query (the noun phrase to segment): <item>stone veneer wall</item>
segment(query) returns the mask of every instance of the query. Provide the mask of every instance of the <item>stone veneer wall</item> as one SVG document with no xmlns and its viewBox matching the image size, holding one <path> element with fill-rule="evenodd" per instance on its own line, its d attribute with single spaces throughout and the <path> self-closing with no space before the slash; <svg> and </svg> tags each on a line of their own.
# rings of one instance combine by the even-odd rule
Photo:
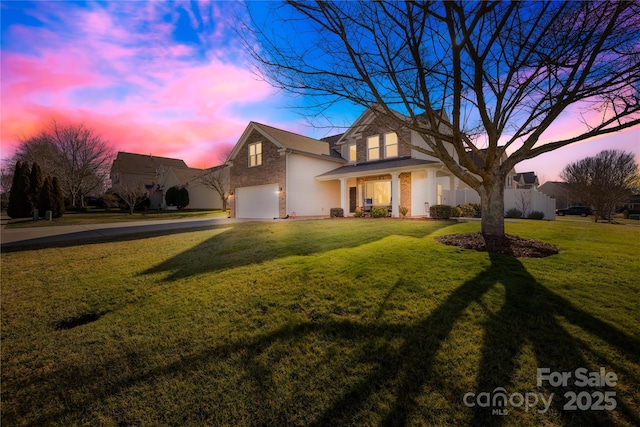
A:
<svg viewBox="0 0 640 427">
<path fill-rule="evenodd" d="M 411 173 L 402 173 L 399 175 L 400 187 L 400 206 L 404 206 L 408 208 L 407 218 L 412 216 L 412 212 L 411 208 L 412 204 L 411 199 L 412 194 L 411 191 Z"/>
<path fill-rule="evenodd" d="M 254 130 L 248 137 L 246 142 L 240 149 L 234 159 L 230 171 L 230 191 L 236 192 L 237 188 L 244 187 L 277 183 L 280 187 L 284 190 L 280 192 L 279 201 L 279 213 L 281 217 L 285 216 L 286 204 L 286 156 L 282 153 L 278 152 L 278 147 L 274 144 L 266 139 L 262 134 Z M 248 167 L 248 145 L 257 142 L 262 142 L 262 165 L 253 167 Z M 231 218 L 236 218 L 235 203 L 235 198 L 230 199 Z"/>
<path fill-rule="evenodd" d="M 412 215 L 411 210 L 411 173 L 409 172 L 407 173 L 401 173 L 398 180 L 400 187 L 399 191 L 400 195 L 400 204 L 397 206 L 406 206 L 409 210 L 406 217 L 410 217 Z M 356 186 L 359 188 L 363 188 L 364 192 L 364 186 L 365 182 L 371 181 L 382 180 L 391 180 L 391 174 L 383 174 L 381 175 L 358 178 L 356 180 Z"/>
<path fill-rule="evenodd" d="M 357 163 L 363 163 L 367 161 L 367 154 L 366 141 L 368 137 L 376 135 L 380 136 L 380 150 L 381 160 L 386 159 L 386 157 L 382 157 L 384 154 L 384 134 L 395 131 L 390 126 L 386 125 L 379 119 L 377 119 L 362 130 L 360 137 L 356 141 L 356 159 Z M 398 144 L 398 157 L 411 156 L 411 148 L 408 146 L 400 142 L 400 135 L 399 133 Z M 410 140 L 410 131 L 406 130 L 402 130 L 402 136 L 408 140 Z"/>
</svg>

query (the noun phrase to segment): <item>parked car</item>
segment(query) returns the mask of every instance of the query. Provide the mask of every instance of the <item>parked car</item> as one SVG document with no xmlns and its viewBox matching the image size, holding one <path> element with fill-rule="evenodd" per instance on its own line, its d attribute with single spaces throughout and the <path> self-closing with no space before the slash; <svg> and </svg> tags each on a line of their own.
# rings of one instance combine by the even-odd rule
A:
<svg viewBox="0 0 640 427">
<path fill-rule="evenodd" d="M 585 217 L 593 214 L 591 208 L 582 206 L 573 206 L 568 208 L 556 210 L 556 215 L 560 216 L 571 215 L 579 215 Z"/>
</svg>

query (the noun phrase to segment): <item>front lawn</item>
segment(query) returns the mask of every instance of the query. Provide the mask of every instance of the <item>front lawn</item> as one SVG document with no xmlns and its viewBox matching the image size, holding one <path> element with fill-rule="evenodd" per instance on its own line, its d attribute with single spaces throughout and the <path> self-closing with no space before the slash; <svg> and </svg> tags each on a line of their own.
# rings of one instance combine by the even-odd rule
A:
<svg viewBox="0 0 640 427">
<path fill-rule="evenodd" d="M 275 425 L 638 425 L 640 421 L 640 284 L 638 279 L 640 227 L 563 221 L 522 221 L 506 224 L 508 233 L 550 242 L 560 248 L 560 254 L 540 259 L 513 259 L 439 244 L 433 237 L 451 233 L 477 231 L 480 224 L 425 221 L 335 219 L 233 224 L 209 229 L 103 243 L 2 253 L 2 425 Z M 617 375 L 617 385 L 576 385 L 575 369 L 597 372 L 602 368 Z M 536 384 L 537 368 L 572 375 L 566 385 Z M 606 392 L 611 410 L 586 410 Z M 583 394 L 576 410 L 563 410 L 572 392 Z"/>
<path fill-rule="evenodd" d="M 81 225 L 125 222 L 155 220 L 184 219 L 217 218 L 227 218 L 227 213 L 220 210 L 194 210 L 172 211 L 137 211 L 131 214 L 128 211 L 118 210 L 90 209 L 85 212 L 67 212 L 61 217 L 49 221 L 42 219 L 35 221 L 31 218 L 21 218 L 11 219 L 7 225 L 8 228 L 42 227 L 72 225 Z"/>
</svg>

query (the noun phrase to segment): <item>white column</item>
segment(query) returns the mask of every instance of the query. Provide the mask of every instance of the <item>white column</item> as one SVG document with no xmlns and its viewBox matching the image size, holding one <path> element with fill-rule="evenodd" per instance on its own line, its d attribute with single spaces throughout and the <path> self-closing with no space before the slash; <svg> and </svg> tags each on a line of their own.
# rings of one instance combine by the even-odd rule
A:
<svg viewBox="0 0 640 427">
<path fill-rule="evenodd" d="M 449 198 L 447 204 L 451 206 L 456 206 L 456 199 L 455 180 L 455 176 L 450 174 L 449 179 Z"/>
<path fill-rule="evenodd" d="M 399 217 L 399 205 L 400 201 L 399 182 L 398 177 L 399 179 L 399 172 L 391 172 L 391 197 L 392 217 L 396 218 Z"/>
<path fill-rule="evenodd" d="M 428 202 L 430 207 L 436 205 L 437 199 L 437 186 L 436 171 L 433 169 L 427 169 L 426 172 L 427 199 L 426 202 Z M 428 215 L 428 210 L 427 213 Z"/>
<path fill-rule="evenodd" d="M 347 182 L 346 178 L 340 178 L 340 199 L 341 207 L 343 210 L 345 216 L 348 216 L 349 213 L 348 208 L 348 199 Z"/>
</svg>

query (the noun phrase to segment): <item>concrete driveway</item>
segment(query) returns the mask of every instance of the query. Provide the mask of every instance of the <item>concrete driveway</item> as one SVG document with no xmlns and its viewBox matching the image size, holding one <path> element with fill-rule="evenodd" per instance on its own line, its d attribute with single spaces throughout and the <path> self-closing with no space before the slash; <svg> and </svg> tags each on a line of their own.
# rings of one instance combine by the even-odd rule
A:
<svg viewBox="0 0 640 427">
<path fill-rule="evenodd" d="M 7 249 L 35 245 L 54 246 L 58 244 L 64 245 L 73 242 L 123 236 L 137 234 L 164 232 L 170 232 L 192 228 L 198 228 L 252 221 L 248 220 L 221 218 L 166 220 L 159 220 L 101 224 L 20 228 L 4 228 L 9 219 L 3 211 L 2 216 L 2 231 L 0 237 L 0 244 L 2 249 Z"/>
</svg>

